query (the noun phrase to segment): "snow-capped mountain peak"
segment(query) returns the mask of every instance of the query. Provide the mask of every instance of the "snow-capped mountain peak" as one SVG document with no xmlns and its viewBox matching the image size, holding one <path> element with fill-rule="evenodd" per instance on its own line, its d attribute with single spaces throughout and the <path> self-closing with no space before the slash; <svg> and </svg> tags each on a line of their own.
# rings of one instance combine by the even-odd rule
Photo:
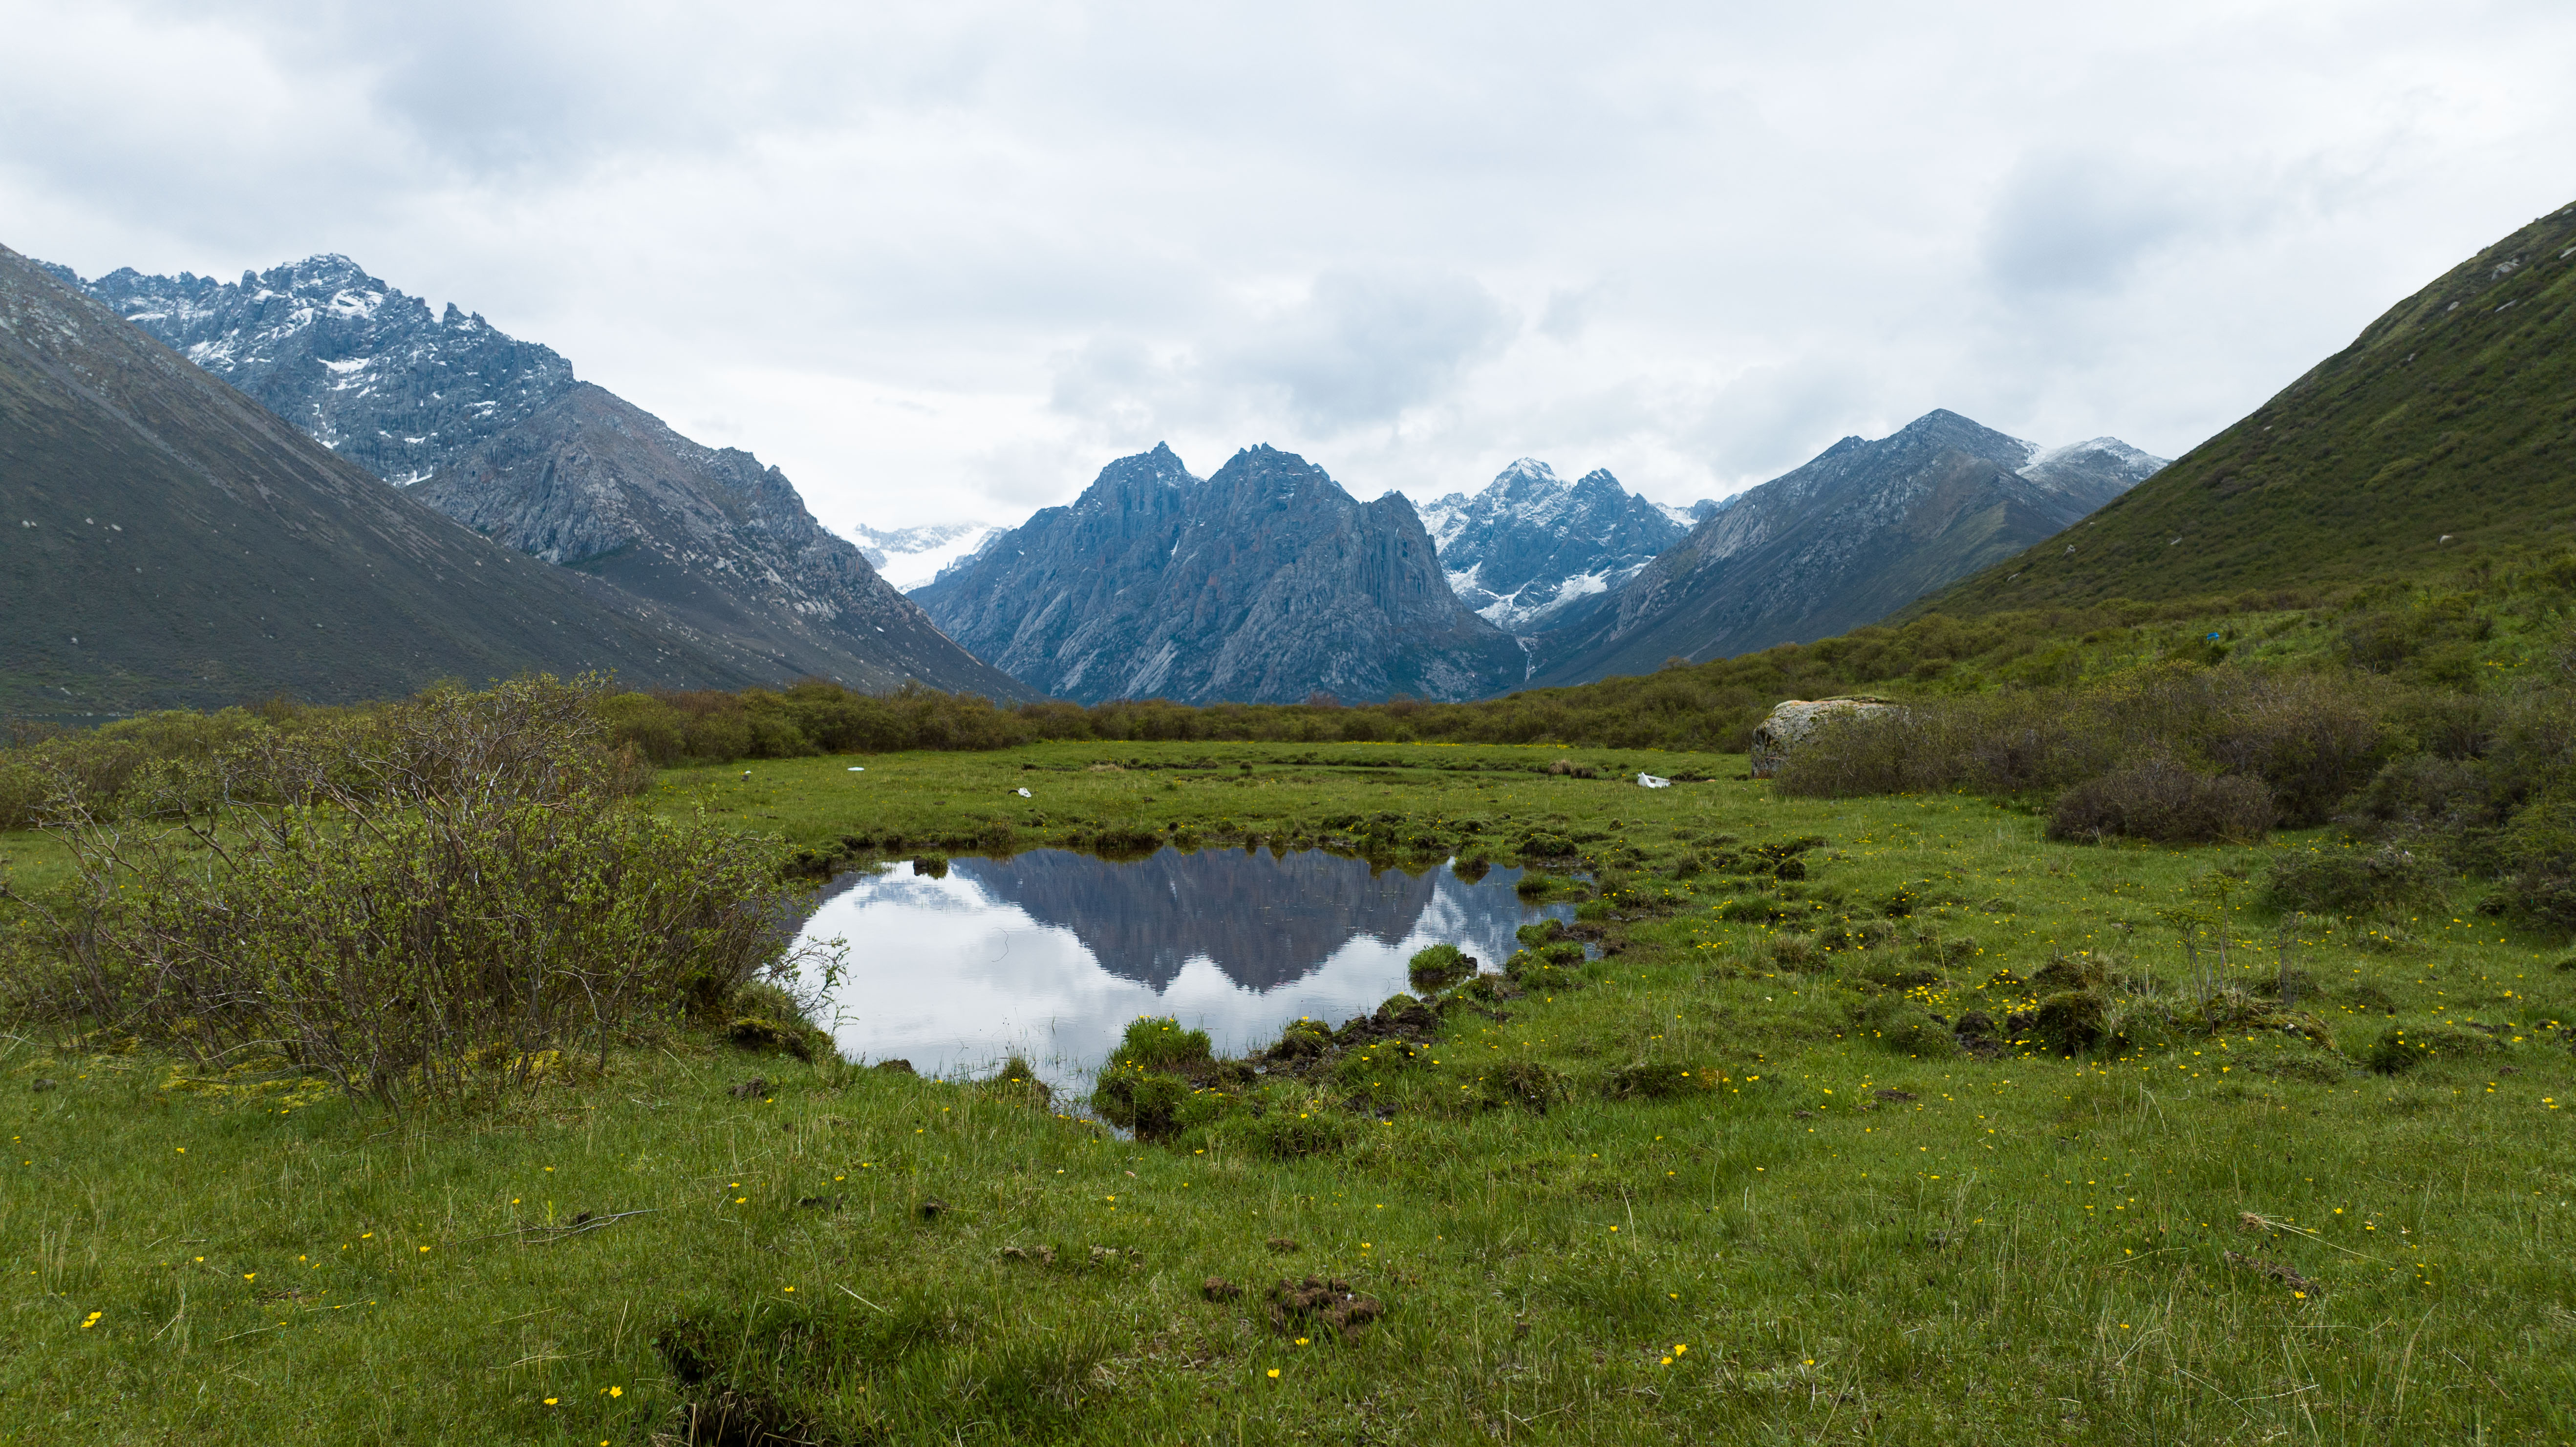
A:
<svg viewBox="0 0 2576 1447">
<path fill-rule="evenodd" d="M 400 485 L 419 481 L 568 392 L 578 382 L 568 361 L 544 346 L 515 340 L 451 302 L 434 314 L 428 304 L 372 276 L 346 255 L 320 254 L 226 282 L 189 273 L 159 277 L 124 268 L 79 286 L 132 323 L 380 477 Z"/>
<path fill-rule="evenodd" d="M 1454 492 L 1418 509 L 1453 590 L 1468 607 L 1507 631 L 1524 634 L 1562 623 L 1575 609 L 1611 590 L 1687 532 L 1688 522 L 1627 491 L 1609 471 L 1597 468 L 1568 484 L 1545 461 L 1526 457 L 1510 463 L 1473 497 Z"/>
<path fill-rule="evenodd" d="M 2017 471 L 2025 478 L 2056 490 L 2110 487 L 2115 491 L 2124 490 L 2162 469 L 2170 460 L 2153 456 L 2117 438 L 2106 436 L 2046 449 L 2034 448 L 2031 460 Z"/>
</svg>

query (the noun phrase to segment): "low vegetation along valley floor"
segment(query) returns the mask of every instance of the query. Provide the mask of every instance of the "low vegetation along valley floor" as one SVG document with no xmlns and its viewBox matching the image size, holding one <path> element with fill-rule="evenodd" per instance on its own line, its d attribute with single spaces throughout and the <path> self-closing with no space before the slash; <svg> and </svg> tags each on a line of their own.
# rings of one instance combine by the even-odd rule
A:
<svg viewBox="0 0 2576 1447">
<path fill-rule="evenodd" d="M 1138 1141 L 1010 1077 L 946 1082 L 678 1034 L 559 1071 L 501 1114 L 388 1116 L 295 1080 L 214 1079 L 161 1059 L 19 1037 L 0 1059 L 10 1149 L 0 1226 L 0 1441 L 641 1443 L 696 1440 L 1258 1442 L 2561 1442 L 2576 1436 L 2570 1049 L 2576 962 L 2472 908 L 2370 922 L 2273 914 L 2259 887 L 2279 851 L 2345 848 L 2322 831 L 2187 850 L 2044 843 L 2037 818 L 1963 796 L 1781 799 L 1738 756 L 1469 746 L 1118 743 L 780 761 L 664 773 L 642 805 L 787 835 L 817 873 L 868 859 L 1075 844 L 1105 852 L 1307 844 L 1419 867 L 1446 857 L 1535 864 L 1575 902 L 1603 957 L 1446 1003 L 1428 1047 L 1300 1086 L 1329 1124 L 1286 1152 L 1216 1129 Z M 1272 1294 L 1311 1277 L 1382 1307 L 1338 1317 Z M 8 836 L 21 887 L 47 876 L 43 841 Z"/>
</svg>

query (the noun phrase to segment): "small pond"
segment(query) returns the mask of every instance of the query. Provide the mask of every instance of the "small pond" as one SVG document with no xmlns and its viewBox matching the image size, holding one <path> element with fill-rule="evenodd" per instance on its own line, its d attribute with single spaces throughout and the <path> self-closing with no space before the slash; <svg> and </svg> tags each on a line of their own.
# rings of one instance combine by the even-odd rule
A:
<svg viewBox="0 0 2576 1447">
<path fill-rule="evenodd" d="M 1527 906 L 1514 893 L 1520 870 L 1495 867 L 1471 883 L 1445 864 L 1419 875 L 1321 852 L 1166 849 L 1146 859 L 1121 863 L 1061 850 L 1037 850 L 1006 859 L 954 858 L 939 877 L 901 861 L 878 873 L 846 873 L 825 888 L 798 942 L 846 941 L 845 974 L 830 1003 L 841 1050 L 855 1060 L 905 1059 L 924 1074 L 977 1073 L 1016 1051 L 1054 1085 L 1083 1088 L 1131 1019 L 1166 1014 L 1208 1032 L 1221 1053 L 1260 1047 L 1300 1016 L 1338 1023 L 1405 989 L 1410 955 L 1435 943 L 1450 943 L 1494 969 L 1516 948 L 1514 930 L 1542 918 L 1572 919 L 1569 905 Z"/>
</svg>

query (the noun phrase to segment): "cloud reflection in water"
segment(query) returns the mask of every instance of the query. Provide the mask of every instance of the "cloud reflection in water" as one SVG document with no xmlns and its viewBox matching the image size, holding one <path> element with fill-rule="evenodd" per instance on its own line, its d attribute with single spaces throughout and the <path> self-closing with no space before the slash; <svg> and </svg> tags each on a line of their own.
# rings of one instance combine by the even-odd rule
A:
<svg viewBox="0 0 2576 1447">
<path fill-rule="evenodd" d="M 1266 1044 L 1283 1024 L 1305 1015 L 1336 1023 L 1405 988 L 1406 960 L 1422 947 L 1447 941 L 1496 968 L 1514 947 L 1513 929 L 1543 916 L 1571 917 L 1565 906 L 1525 907 L 1512 891 L 1520 871 L 1497 867 L 1471 885 L 1444 865 L 1418 876 L 1324 853 L 1165 849 L 1145 860 L 1120 863 L 1053 849 L 1002 859 L 954 859 L 945 879 L 917 875 L 909 863 L 835 880 L 802 930 L 802 940 L 847 940 L 847 973 L 835 997 L 840 1047 L 855 1058 L 905 1058 L 926 1074 L 980 1070 L 1017 1050 L 1058 1086 L 1085 1081 L 1132 1018 L 1167 1013 L 1208 1032 L 1224 1052 Z"/>
</svg>

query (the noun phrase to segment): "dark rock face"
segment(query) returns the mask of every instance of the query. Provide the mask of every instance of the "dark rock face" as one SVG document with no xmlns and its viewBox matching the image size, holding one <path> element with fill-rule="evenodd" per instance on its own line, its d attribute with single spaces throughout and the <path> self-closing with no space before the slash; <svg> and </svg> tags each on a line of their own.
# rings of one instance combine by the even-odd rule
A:
<svg viewBox="0 0 2576 1447">
<path fill-rule="evenodd" d="M 218 706 L 283 690 L 314 702 L 396 696 L 442 676 L 474 681 L 526 671 L 612 670 L 633 686 L 740 687 L 780 677 L 778 666 L 599 582 L 496 547 L 371 476 L 18 254 L 0 247 L 0 658 L 0 712 L 77 717 L 156 707 Z"/>
<path fill-rule="evenodd" d="M 922 609 L 880 579 L 853 544 L 821 528 L 784 475 L 743 450 L 704 448 L 602 388 L 579 383 L 514 427 L 464 452 L 432 478 L 407 490 L 410 496 L 513 549 L 596 576 L 711 628 L 760 643 L 783 667 L 875 692 L 898 686 L 905 678 L 1002 699 L 1032 698 L 1032 691 L 975 659 L 940 633 Z"/>
<path fill-rule="evenodd" d="M 1652 671 L 1673 655 L 1697 662 L 1834 635 L 1876 620 L 1933 590 L 2061 531 L 2116 497 L 2162 462 L 2108 438 L 2048 453 L 1947 411 L 1937 409 L 1883 440 L 1844 439 L 1793 472 L 1728 499 L 1589 616 L 1540 638 L 1538 685 L 1560 685 Z"/>
<path fill-rule="evenodd" d="M 372 277 L 347 257 L 324 254 L 228 282 L 192 275 L 152 276 L 124 268 L 82 286 L 124 318 L 362 467 L 399 485 L 424 479 L 480 441 L 507 430 L 576 384 L 571 364 L 544 346 L 513 339 L 451 304 L 434 316 L 426 303 Z"/>
<path fill-rule="evenodd" d="M 1453 590 L 1472 611 L 1510 632 L 1527 635 L 1573 623 L 1688 532 L 1687 526 L 1645 498 L 1628 493 L 1608 471 L 1596 469 L 1573 484 L 1563 483 L 1544 462 L 1524 458 L 1510 465 L 1473 499 L 1454 493 L 1422 509 Z"/>
<path fill-rule="evenodd" d="M 1519 644 L 1460 604 L 1440 572 L 1434 547 L 1408 502 L 1395 494 L 1361 505 L 1318 467 L 1263 445 L 1240 452 L 1208 480 L 1193 477 L 1166 446 L 1110 464 L 1073 505 L 1046 509 L 912 595 L 952 638 L 1037 689 L 1083 701 L 1159 696 L 1192 703 L 1299 701 L 1320 690 L 1351 701 L 1407 694 L 1440 700 L 1482 697 L 1518 683 L 1526 672 Z"/>
</svg>

